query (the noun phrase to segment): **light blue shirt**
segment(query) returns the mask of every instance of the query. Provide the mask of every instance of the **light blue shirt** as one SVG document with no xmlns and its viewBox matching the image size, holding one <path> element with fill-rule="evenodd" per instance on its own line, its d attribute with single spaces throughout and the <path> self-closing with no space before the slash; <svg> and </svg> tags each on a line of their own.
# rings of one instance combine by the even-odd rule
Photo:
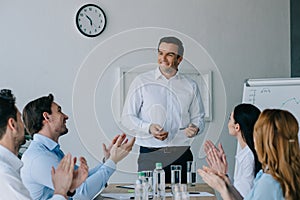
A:
<svg viewBox="0 0 300 200">
<path fill-rule="evenodd" d="M 51 173 L 51 169 L 53 165 L 56 169 L 64 155 L 60 148 L 59 144 L 48 138 L 40 134 L 36 133 L 33 138 L 28 148 L 22 156 L 22 160 L 24 164 L 23 168 L 21 170 L 21 176 L 24 184 L 27 188 L 29 190 L 30 194 L 33 199 L 39 199 L 43 200 L 53 196 L 54 192 L 54 188 L 52 182 Z M 116 166 L 112 160 L 108 159 L 104 164 L 101 163 L 94 168 L 89 170 L 89 174 L 87 179 L 80 187 L 76 189 L 76 193 L 73 198 L 82 200 L 87 199 L 92 199 L 101 192 L 109 178 L 115 170 Z"/>
<path fill-rule="evenodd" d="M 136 133 L 137 137 L 135 143 L 141 146 L 148 147 L 182 146 L 190 146 L 193 140 L 192 138 L 188 138 L 181 129 L 186 127 L 191 123 L 195 124 L 199 129 L 200 134 L 204 129 L 205 124 L 204 119 L 205 114 L 203 104 L 198 86 L 196 82 L 178 72 L 176 75 L 169 79 L 164 78 L 158 67 L 156 69 L 139 75 L 132 82 L 128 91 L 122 115 L 122 125 L 132 132 Z M 169 132 L 168 138 L 166 140 L 162 141 L 155 138 L 149 134 L 149 128 L 151 124 L 159 124 L 164 130 Z"/>
<path fill-rule="evenodd" d="M 257 174 L 254 183 L 253 187 L 244 199 L 245 200 L 265 200 L 269 199 L 276 200 L 284 200 L 282 189 L 279 182 L 276 181 L 270 174 L 264 173 L 263 174 L 263 170 L 260 170 Z"/>
</svg>

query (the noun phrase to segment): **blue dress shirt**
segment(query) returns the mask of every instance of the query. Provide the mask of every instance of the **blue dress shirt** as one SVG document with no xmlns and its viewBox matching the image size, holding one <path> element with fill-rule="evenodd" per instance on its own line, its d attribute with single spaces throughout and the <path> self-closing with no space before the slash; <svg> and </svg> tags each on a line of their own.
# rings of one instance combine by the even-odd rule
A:
<svg viewBox="0 0 300 200">
<path fill-rule="evenodd" d="M 56 169 L 64 155 L 64 153 L 60 149 L 60 145 L 47 137 L 37 133 L 33 135 L 33 140 L 23 155 L 22 160 L 24 164 L 23 168 L 21 170 L 21 176 L 24 184 L 27 188 L 29 190 L 30 194 L 33 199 L 48 199 L 53 196 L 54 192 L 54 188 L 52 183 L 51 170 L 53 165 Z M 76 189 L 76 193 L 72 199 L 79 199 L 83 200 L 86 199 L 92 199 L 101 192 L 109 178 L 115 170 L 116 166 L 112 160 L 108 159 L 104 164 L 101 163 L 94 168 L 89 170 L 89 174 L 87 179 L 81 186 Z"/>
</svg>

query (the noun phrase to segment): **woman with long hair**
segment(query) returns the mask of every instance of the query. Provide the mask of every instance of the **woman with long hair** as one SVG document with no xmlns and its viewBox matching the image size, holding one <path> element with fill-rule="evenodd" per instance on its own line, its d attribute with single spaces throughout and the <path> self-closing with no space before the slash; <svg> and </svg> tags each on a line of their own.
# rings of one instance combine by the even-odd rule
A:
<svg viewBox="0 0 300 200">
<path fill-rule="evenodd" d="M 244 199 L 270 199 L 275 200 L 279 199 L 292 200 L 296 200 L 300 199 L 300 150 L 298 138 L 298 132 L 299 128 L 297 120 L 290 112 L 277 109 L 266 109 L 261 114 L 254 127 L 254 143 L 258 158 L 262 165 L 262 170 L 260 170 L 255 179 L 253 187 Z M 207 167 L 202 168 L 204 169 L 198 169 L 198 173 L 206 183 L 218 191 L 219 191 L 223 199 L 243 199 L 241 195 L 237 191 L 234 186 L 232 186 L 228 177 L 224 174 Z"/>
<path fill-rule="evenodd" d="M 254 148 L 253 133 L 254 126 L 260 114 L 260 110 L 255 106 L 251 104 L 240 104 L 235 107 L 230 115 L 228 123 L 228 128 L 229 134 L 237 139 L 238 143 L 238 150 L 235 156 L 235 167 L 233 179 L 233 184 L 242 196 L 244 196 L 249 192 L 253 185 L 253 181 L 257 173 L 261 168 L 261 164 L 258 160 L 256 152 Z M 221 144 L 219 144 L 219 149 L 216 148 L 210 140 L 205 143 L 205 151 L 207 156 L 206 160 L 210 167 L 217 171 L 227 174 L 228 172 L 228 168 L 225 154 Z"/>
</svg>

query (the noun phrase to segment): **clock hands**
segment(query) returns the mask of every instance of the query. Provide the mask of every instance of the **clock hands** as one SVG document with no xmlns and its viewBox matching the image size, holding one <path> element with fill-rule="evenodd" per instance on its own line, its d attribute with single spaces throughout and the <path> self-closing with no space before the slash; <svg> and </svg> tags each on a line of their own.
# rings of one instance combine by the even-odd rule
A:
<svg viewBox="0 0 300 200">
<path fill-rule="evenodd" d="M 88 19 L 90 22 L 91 27 L 93 24 L 91 18 L 87 15 L 85 13 L 85 15 Z"/>
</svg>

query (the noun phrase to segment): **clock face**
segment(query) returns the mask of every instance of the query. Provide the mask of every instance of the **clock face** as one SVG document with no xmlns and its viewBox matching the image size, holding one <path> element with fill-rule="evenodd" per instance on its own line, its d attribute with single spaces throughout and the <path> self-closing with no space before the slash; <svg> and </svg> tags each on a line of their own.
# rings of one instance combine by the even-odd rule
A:
<svg viewBox="0 0 300 200">
<path fill-rule="evenodd" d="M 78 10 L 78 11 L 76 15 L 76 25 L 79 31 L 84 35 L 89 37 L 93 37 L 97 36 L 101 33 L 102 33 L 105 28 L 106 22 L 106 18 L 105 14 L 102 9 L 98 6 L 93 4 L 88 4 L 83 6 Z"/>
</svg>

